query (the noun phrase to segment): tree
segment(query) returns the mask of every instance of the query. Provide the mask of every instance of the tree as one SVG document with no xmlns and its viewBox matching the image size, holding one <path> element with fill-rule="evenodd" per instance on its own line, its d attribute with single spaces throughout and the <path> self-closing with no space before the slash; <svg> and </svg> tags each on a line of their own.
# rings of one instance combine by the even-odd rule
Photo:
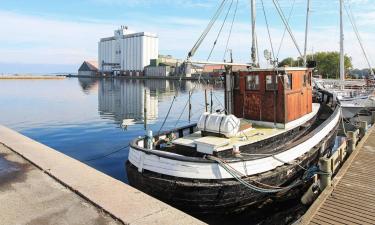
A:
<svg viewBox="0 0 375 225">
<path fill-rule="evenodd" d="M 281 67 L 289 66 L 290 67 L 296 66 L 298 65 L 298 61 L 291 57 L 289 57 L 284 59 L 280 62 L 279 62 L 278 66 Z"/>
<path fill-rule="evenodd" d="M 338 52 L 318 52 L 312 55 L 308 55 L 307 58 L 309 60 L 313 60 L 317 62 L 317 65 L 316 70 L 318 74 L 323 76 L 325 78 L 331 78 L 338 79 L 339 77 L 340 70 L 339 69 L 339 65 L 340 53 Z M 303 60 L 301 58 L 297 58 L 295 61 L 293 58 L 288 57 L 280 62 L 278 66 L 291 66 L 289 65 L 295 66 L 302 65 Z M 352 60 L 350 56 L 345 55 L 345 71 L 348 72 L 353 67 L 352 64 Z"/>
</svg>

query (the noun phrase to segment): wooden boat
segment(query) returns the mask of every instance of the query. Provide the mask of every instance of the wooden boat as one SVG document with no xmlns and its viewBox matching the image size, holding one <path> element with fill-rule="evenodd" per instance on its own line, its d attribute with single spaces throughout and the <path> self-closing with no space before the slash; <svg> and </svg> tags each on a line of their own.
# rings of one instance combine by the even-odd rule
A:
<svg viewBox="0 0 375 225">
<path fill-rule="evenodd" d="M 136 188 L 176 207 L 185 211 L 198 214 L 211 213 L 229 213 L 243 210 L 251 206 L 261 204 L 270 198 L 287 198 L 288 194 L 300 190 L 313 172 L 319 158 L 327 153 L 333 144 L 340 119 L 341 109 L 318 103 L 312 103 L 311 69 L 303 68 L 275 68 L 273 69 L 254 69 L 226 75 L 225 101 L 227 113 L 234 115 L 204 114 L 199 122 L 210 116 L 220 118 L 216 130 L 206 130 L 206 121 L 203 129 L 195 124 L 156 135 L 153 139 L 141 138 L 134 140 L 130 146 L 129 156 L 126 166 L 129 183 Z M 227 137 L 221 122 L 233 116 L 241 118 L 238 130 L 234 135 Z"/>
</svg>

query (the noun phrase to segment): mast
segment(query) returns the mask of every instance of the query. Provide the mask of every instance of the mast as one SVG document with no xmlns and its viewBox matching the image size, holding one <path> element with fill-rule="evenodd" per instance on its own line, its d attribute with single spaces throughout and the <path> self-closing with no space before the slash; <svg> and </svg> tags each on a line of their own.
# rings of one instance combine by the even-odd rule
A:
<svg viewBox="0 0 375 225">
<path fill-rule="evenodd" d="M 309 24 L 310 8 L 310 0 L 307 0 L 307 8 L 306 19 L 305 36 L 305 40 L 304 53 L 303 64 L 306 68 L 307 64 L 307 48 L 308 36 Z"/>
<path fill-rule="evenodd" d="M 345 69 L 344 46 L 344 36 L 343 19 L 343 0 L 340 0 L 340 80 L 343 81 L 345 80 Z"/>
<path fill-rule="evenodd" d="M 256 0 L 251 0 L 251 13 L 252 31 L 252 41 L 251 56 L 252 62 L 255 67 L 259 67 L 258 61 L 257 50 L 256 32 Z"/>
</svg>

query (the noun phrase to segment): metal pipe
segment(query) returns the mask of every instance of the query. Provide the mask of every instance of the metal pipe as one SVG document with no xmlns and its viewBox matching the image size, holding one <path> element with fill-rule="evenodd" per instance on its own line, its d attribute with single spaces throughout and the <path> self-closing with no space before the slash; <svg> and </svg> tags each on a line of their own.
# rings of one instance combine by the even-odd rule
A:
<svg viewBox="0 0 375 225">
<path fill-rule="evenodd" d="M 147 89 L 145 89 L 144 92 L 144 128 L 146 131 L 147 127 L 147 98 L 146 100 L 147 94 Z"/>
<path fill-rule="evenodd" d="M 188 117 L 189 123 L 190 125 L 191 120 L 191 116 L 192 108 L 191 99 L 192 93 L 193 92 L 189 91 L 189 113 Z"/>
<path fill-rule="evenodd" d="M 207 94 L 207 90 L 206 88 L 204 92 L 205 94 L 205 112 L 208 112 L 208 101 Z"/>
<path fill-rule="evenodd" d="M 251 0 L 251 13 L 252 31 L 252 39 L 251 56 L 252 62 L 255 67 L 258 67 L 257 47 L 256 36 L 256 4 L 255 0 Z"/>
<path fill-rule="evenodd" d="M 343 0 L 340 0 L 340 80 L 343 81 L 345 80 L 345 68 L 344 43 L 344 36 L 343 19 Z"/>
<path fill-rule="evenodd" d="M 213 92 L 211 88 L 210 93 L 210 99 L 211 97 L 210 102 L 211 102 L 210 111 L 211 115 L 213 112 Z"/>
</svg>

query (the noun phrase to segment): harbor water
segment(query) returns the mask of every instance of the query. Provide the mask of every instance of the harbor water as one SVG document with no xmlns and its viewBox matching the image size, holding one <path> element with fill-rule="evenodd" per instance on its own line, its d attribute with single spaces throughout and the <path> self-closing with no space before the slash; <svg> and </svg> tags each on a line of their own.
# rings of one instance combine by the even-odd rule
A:
<svg viewBox="0 0 375 225">
<path fill-rule="evenodd" d="M 212 99 L 214 111 L 223 109 L 223 89 L 222 84 L 209 84 L 201 82 L 191 81 L 145 80 L 137 80 L 114 78 L 95 79 L 91 78 L 71 78 L 60 80 L 0 80 L 0 123 L 82 162 L 117 179 L 127 183 L 126 173 L 124 164 L 128 156 L 128 144 L 135 138 L 146 134 L 143 121 L 145 103 L 147 107 L 148 128 L 156 133 L 160 130 L 167 130 L 189 124 L 189 116 L 187 104 L 189 97 L 189 91 L 192 92 L 191 102 L 192 106 L 191 115 L 191 123 L 197 122 L 200 116 L 205 110 L 205 90 L 207 90 L 208 103 L 211 103 L 210 90 L 213 90 Z M 274 206 L 268 203 L 256 210 L 251 209 L 238 215 L 217 215 L 198 217 L 209 224 L 289 224 L 307 209 L 299 203 L 299 199 L 292 199 Z M 162 126 L 170 108 L 170 113 L 163 127 Z"/>
<path fill-rule="evenodd" d="M 210 90 L 213 90 L 213 109 L 222 109 L 223 92 L 220 85 L 210 85 L 189 81 L 147 80 L 72 78 L 61 80 L 0 80 L 0 124 L 10 127 L 31 138 L 95 168 L 123 182 L 127 182 L 126 173 L 124 165 L 128 155 L 128 145 L 131 140 L 146 133 L 143 122 L 144 106 L 146 101 L 148 128 L 155 132 L 159 131 L 175 96 L 175 100 L 168 118 L 161 130 L 166 130 L 176 127 L 189 124 L 189 115 L 187 107 L 183 110 L 189 98 L 189 90 L 193 93 L 191 99 L 192 105 L 191 122 L 196 122 L 201 114 L 205 110 L 204 89 L 208 89 L 208 99 L 210 100 Z M 124 121 L 127 126 L 122 126 Z"/>
</svg>

